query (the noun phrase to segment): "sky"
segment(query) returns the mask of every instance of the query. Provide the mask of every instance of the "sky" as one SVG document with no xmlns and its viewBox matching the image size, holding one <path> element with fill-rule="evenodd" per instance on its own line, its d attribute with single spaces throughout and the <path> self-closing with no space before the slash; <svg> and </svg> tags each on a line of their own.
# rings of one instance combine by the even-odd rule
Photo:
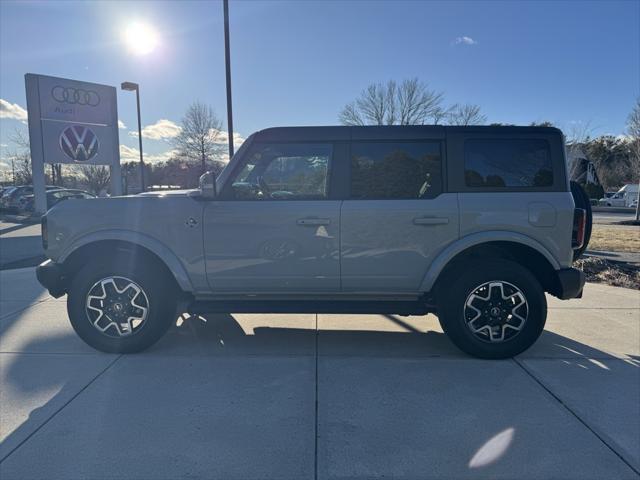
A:
<svg viewBox="0 0 640 480">
<path fill-rule="evenodd" d="M 525 124 L 549 120 L 566 131 L 585 126 L 592 135 L 624 133 L 626 119 L 640 90 L 640 1 L 398 1 L 310 1 L 230 0 L 230 22 L 234 128 L 241 139 L 258 130 L 273 126 L 338 124 L 338 112 L 370 83 L 417 78 L 444 94 L 446 104 L 477 103 L 490 122 Z M 24 73 L 38 73 L 118 86 L 123 80 L 140 83 L 144 152 L 150 162 L 167 159 L 186 108 L 195 100 L 210 104 L 223 121 L 226 116 L 222 1 L 16 1 L 0 0 L 0 162 L 16 148 L 10 139 L 15 129 L 26 130 Z M 122 161 L 137 158 L 135 94 L 117 90 Z M 157 37 L 155 49 L 145 54 L 136 51 L 126 37 L 132 24 L 146 25 Z"/>
</svg>

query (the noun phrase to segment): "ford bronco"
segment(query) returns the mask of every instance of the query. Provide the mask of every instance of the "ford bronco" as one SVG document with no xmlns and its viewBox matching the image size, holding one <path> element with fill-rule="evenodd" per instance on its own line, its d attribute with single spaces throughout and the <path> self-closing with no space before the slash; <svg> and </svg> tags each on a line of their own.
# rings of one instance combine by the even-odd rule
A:
<svg viewBox="0 0 640 480">
<path fill-rule="evenodd" d="M 217 178 L 205 173 L 196 191 L 62 202 L 42 217 L 42 234 L 47 261 L 37 268 L 38 280 L 56 297 L 67 294 L 68 315 L 74 330 L 90 345 L 105 352 L 138 352 L 157 342 L 180 312 L 283 312 L 384 313 L 404 315 L 436 314 L 446 335 L 463 351 L 482 358 L 504 358 L 518 354 L 533 344 L 544 328 L 547 308 L 545 292 L 565 300 L 581 296 L 585 275 L 571 266 L 588 242 L 591 218 L 588 199 L 566 176 L 564 137 L 558 129 L 542 127 L 383 126 L 379 127 L 295 127 L 266 129 L 250 136 Z"/>
</svg>

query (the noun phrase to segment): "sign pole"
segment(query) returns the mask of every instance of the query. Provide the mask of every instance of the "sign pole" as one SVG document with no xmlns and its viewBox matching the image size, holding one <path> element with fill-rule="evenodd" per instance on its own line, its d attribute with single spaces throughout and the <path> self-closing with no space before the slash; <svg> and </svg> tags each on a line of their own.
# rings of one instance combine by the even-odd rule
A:
<svg viewBox="0 0 640 480">
<path fill-rule="evenodd" d="M 31 165 L 32 171 L 32 180 L 34 196 L 34 214 L 41 214 L 45 213 L 47 209 L 46 198 L 44 163 L 44 152 L 42 140 L 42 132 L 40 102 L 38 87 L 38 77 L 31 74 L 25 74 L 25 81 L 28 116 L 28 125 L 30 144 Z"/>
<path fill-rule="evenodd" d="M 229 150 L 229 159 L 233 158 L 234 152 L 233 129 L 232 104 L 231 83 L 230 60 L 229 31 L 229 21 L 228 0 L 223 0 L 224 20 L 225 53 L 226 83 L 227 105 L 228 140 Z"/>
<path fill-rule="evenodd" d="M 120 159 L 119 136 L 119 128 L 117 128 L 115 138 L 115 156 L 114 161 L 110 165 L 110 186 L 111 196 L 121 196 L 123 193 L 123 185 Z M 115 118 L 118 119 L 117 101 L 114 106 L 115 110 Z M 117 126 L 117 119 L 116 124 Z"/>
</svg>

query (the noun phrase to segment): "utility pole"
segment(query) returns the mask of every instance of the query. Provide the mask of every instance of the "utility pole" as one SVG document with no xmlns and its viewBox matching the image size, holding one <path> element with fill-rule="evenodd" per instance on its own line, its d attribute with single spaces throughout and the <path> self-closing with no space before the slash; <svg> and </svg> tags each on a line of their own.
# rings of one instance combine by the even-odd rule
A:
<svg viewBox="0 0 640 480">
<path fill-rule="evenodd" d="M 146 188 L 145 185 L 145 172 L 143 156 L 142 141 L 141 116 L 140 103 L 139 84 L 132 82 L 122 82 L 121 85 L 122 90 L 131 91 L 135 91 L 136 95 L 137 116 L 138 128 L 139 151 L 140 159 L 139 163 L 140 171 L 140 181 L 141 191 L 144 192 Z"/>
<path fill-rule="evenodd" d="M 223 0 L 224 20 L 225 55 L 226 81 L 227 107 L 228 140 L 229 147 L 229 159 L 233 158 L 234 152 L 233 129 L 232 106 L 231 81 L 230 62 L 229 28 L 229 23 L 228 0 Z"/>
</svg>

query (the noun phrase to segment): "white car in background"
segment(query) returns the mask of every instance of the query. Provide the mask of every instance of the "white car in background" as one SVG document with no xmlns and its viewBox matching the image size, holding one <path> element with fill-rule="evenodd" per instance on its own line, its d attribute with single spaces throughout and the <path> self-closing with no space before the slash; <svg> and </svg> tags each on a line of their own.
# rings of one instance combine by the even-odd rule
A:
<svg viewBox="0 0 640 480">
<path fill-rule="evenodd" d="M 639 184 L 626 184 L 612 196 L 608 198 L 603 198 L 599 200 L 599 205 L 613 207 L 632 207 L 633 201 L 637 202 Z"/>
</svg>

